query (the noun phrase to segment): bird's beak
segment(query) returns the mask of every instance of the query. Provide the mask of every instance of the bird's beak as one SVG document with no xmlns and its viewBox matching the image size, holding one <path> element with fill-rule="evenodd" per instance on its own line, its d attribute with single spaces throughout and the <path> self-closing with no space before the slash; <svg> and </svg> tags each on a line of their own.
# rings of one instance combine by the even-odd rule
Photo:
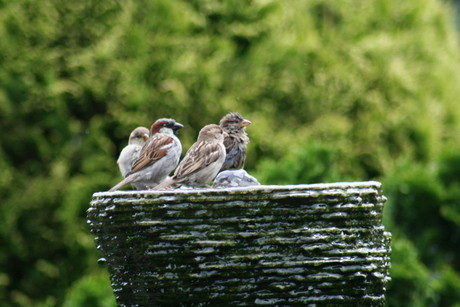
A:
<svg viewBox="0 0 460 307">
<path fill-rule="evenodd" d="M 251 121 L 244 119 L 246 120 L 243 120 L 240 124 L 240 126 L 244 127 L 250 125 L 251 123 Z"/>
<path fill-rule="evenodd" d="M 144 134 L 141 138 L 141 140 L 146 141 L 149 139 L 149 134 Z"/>
<path fill-rule="evenodd" d="M 183 125 L 179 123 L 175 123 L 173 127 L 173 130 L 178 130 L 184 127 Z"/>
<path fill-rule="evenodd" d="M 227 137 L 229 137 L 229 134 L 227 132 L 223 132 L 224 138 Z"/>
</svg>

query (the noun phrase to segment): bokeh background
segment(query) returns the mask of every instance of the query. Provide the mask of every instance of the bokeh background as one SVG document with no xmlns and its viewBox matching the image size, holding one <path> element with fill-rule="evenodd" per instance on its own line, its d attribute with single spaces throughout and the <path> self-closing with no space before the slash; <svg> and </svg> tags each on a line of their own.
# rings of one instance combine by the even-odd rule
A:
<svg viewBox="0 0 460 307">
<path fill-rule="evenodd" d="M 439 0 L 149 0 L 39 0 L 0 0 L 0 306 L 116 306 L 107 271 L 96 263 L 100 255 L 85 219 L 93 192 L 107 190 L 121 179 L 115 160 L 136 126 L 149 126 L 159 117 L 172 117 L 186 126 L 180 132 L 185 154 L 203 125 L 218 122 L 226 112 L 237 111 L 254 123 L 247 128 L 250 139 L 246 169 L 264 184 L 284 184 L 376 180 L 381 181 L 386 196 L 385 227 L 393 233 L 391 280 L 387 290 L 387 306 L 460 306 L 460 47 L 453 3 Z"/>
</svg>

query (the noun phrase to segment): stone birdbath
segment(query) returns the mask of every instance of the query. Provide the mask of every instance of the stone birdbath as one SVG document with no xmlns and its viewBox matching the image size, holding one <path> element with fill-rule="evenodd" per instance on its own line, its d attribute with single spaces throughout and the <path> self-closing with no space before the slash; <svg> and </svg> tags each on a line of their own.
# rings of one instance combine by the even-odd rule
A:
<svg viewBox="0 0 460 307">
<path fill-rule="evenodd" d="M 386 232 L 382 224 L 382 210 L 386 199 L 382 193 L 381 182 L 362 182 L 296 185 L 264 185 L 234 188 L 184 189 L 161 191 L 123 191 L 94 193 L 87 215 L 96 244 L 106 260 L 115 297 L 119 306 L 252 306 L 256 305 L 289 306 L 293 305 L 316 306 L 384 306 L 386 285 L 389 280 L 390 252 L 390 233 Z"/>
</svg>

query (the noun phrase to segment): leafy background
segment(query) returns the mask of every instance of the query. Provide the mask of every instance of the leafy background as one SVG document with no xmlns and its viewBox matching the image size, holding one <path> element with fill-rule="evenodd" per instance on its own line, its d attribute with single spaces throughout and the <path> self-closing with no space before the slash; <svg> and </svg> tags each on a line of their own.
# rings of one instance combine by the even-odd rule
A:
<svg viewBox="0 0 460 307">
<path fill-rule="evenodd" d="M 387 199 L 384 226 L 393 233 L 391 281 L 387 290 L 387 306 L 460 306 L 460 85 L 460 48 L 451 3 L 435 0 L 309 0 L 154 0 L 67 1 L 63 0 L 2 0 L 0 4 L 0 129 L 0 300 L 3 306 L 115 306 L 106 269 L 98 266 L 96 261 L 100 257 L 86 223 L 86 212 L 93 192 L 106 190 L 120 180 L 116 160 L 131 130 L 139 125 L 148 126 L 159 117 L 172 117 L 186 126 L 180 136 L 185 150 L 193 143 L 200 128 L 209 123 L 217 123 L 226 112 L 238 111 L 254 123 L 248 127 L 250 139 L 246 169 L 264 184 L 284 184 L 376 180 L 382 181 Z"/>
</svg>

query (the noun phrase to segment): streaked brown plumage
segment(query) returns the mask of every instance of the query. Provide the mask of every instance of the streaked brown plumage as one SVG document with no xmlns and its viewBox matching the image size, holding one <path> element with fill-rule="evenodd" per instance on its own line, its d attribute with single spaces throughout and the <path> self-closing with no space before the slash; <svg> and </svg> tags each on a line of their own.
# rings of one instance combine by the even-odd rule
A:
<svg viewBox="0 0 460 307">
<path fill-rule="evenodd" d="M 150 137 L 142 148 L 139 157 L 133 165 L 129 173 L 127 174 L 125 179 L 113 187 L 110 191 L 114 191 L 127 184 L 131 184 L 135 183 L 148 188 L 156 186 L 166 178 L 169 174 L 178 164 L 182 150 L 181 144 L 176 135 L 178 130 L 184 126 L 172 119 L 167 119 L 163 118 L 158 120 L 151 126 L 150 133 Z"/>
<path fill-rule="evenodd" d="M 239 113 L 235 112 L 226 115 L 221 119 L 220 124 L 224 131 L 228 133 L 229 136 L 225 138 L 224 143 L 226 150 L 226 158 L 220 170 L 221 171 L 232 169 L 239 169 L 243 168 L 245 163 L 246 157 L 246 149 L 249 142 L 249 138 L 245 130 L 245 127 L 252 123 L 248 120 L 244 119 Z"/>
<path fill-rule="evenodd" d="M 221 167 L 226 155 L 223 143 L 225 133 L 222 128 L 217 125 L 211 124 L 202 128 L 200 132 L 196 144 L 195 142 L 187 152 L 185 157 L 180 163 L 173 176 L 157 186 L 153 190 L 158 190 L 173 185 L 185 185 L 195 187 L 203 186 L 205 185 L 214 179 Z"/>
</svg>

